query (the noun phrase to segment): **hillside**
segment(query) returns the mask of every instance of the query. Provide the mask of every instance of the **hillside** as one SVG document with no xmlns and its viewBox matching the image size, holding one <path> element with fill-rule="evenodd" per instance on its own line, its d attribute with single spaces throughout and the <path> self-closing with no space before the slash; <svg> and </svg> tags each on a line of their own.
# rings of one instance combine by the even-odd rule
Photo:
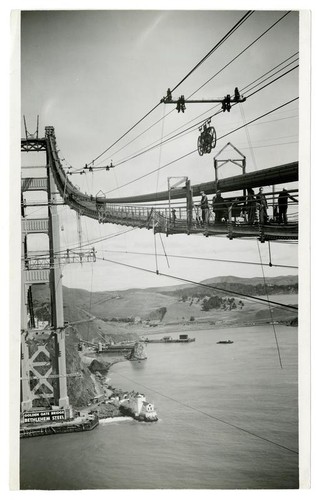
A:
<svg viewBox="0 0 317 500">
<path fill-rule="evenodd" d="M 252 287 L 263 284 L 263 276 L 257 277 L 247 278 L 232 276 L 221 276 L 219 277 L 209 278 L 200 282 L 203 284 L 207 284 L 215 286 L 218 284 L 220 286 L 228 285 L 233 283 L 237 285 L 249 285 Z M 271 286 L 277 285 L 286 286 L 297 286 L 298 282 L 298 275 L 285 275 L 287 276 L 282 276 L 270 278 L 266 278 L 266 283 Z M 174 285 L 165 287 L 153 288 L 153 287 L 144 289 L 149 292 L 159 292 L 164 294 L 167 293 L 179 292 L 184 289 L 192 288 L 194 286 L 190 284 L 186 285 L 183 284 L 179 285 Z M 124 292 L 132 293 L 139 289 L 131 289 Z"/>
<path fill-rule="evenodd" d="M 297 295 L 298 289 L 298 281 L 297 276 L 286 276 L 267 279 L 264 286 L 262 278 L 242 278 L 229 276 L 207 279 L 202 282 L 203 286 L 182 285 L 171 287 L 136 289 L 114 292 L 106 292 L 90 293 L 83 290 L 76 290 L 64 289 L 64 296 L 65 304 L 75 305 L 95 316 L 106 321 L 117 320 L 133 321 L 137 318 L 143 321 L 178 322 L 188 321 L 192 316 L 204 318 L 211 315 L 202 309 L 203 301 L 206 297 L 224 297 L 229 296 L 235 292 L 251 296 L 265 296 Z M 166 309 L 164 316 L 160 318 L 162 309 Z M 249 309 L 245 305 L 244 314 Z M 266 308 L 260 303 L 259 308 Z M 248 300 L 242 297 L 247 305 Z M 237 301 L 242 298 L 238 296 Z"/>
<path fill-rule="evenodd" d="M 266 303 L 255 303 L 244 296 L 269 298 L 274 296 L 276 302 L 289 303 L 297 303 L 298 281 L 297 276 L 284 276 L 266 279 L 265 286 L 261 277 L 247 278 L 242 278 L 230 276 L 207 279 L 202 282 L 205 286 L 178 285 L 180 286 L 140 289 L 136 288 L 122 291 L 91 292 L 81 289 L 63 288 L 64 308 L 65 321 L 72 323 L 77 321 L 76 328 L 80 337 L 84 339 L 97 341 L 109 337 L 118 339 L 127 337 L 131 338 L 135 335 L 131 326 L 147 322 L 164 324 L 198 320 L 202 321 L 214 317 L 215 321 L 234 320 L 238 322 L 249 320 L 257 320 L 253 316 L 261 310 L 263 319 L 269 311 Z M 33 297 L 35 308 L 40 319 L 45 319 L 49 316 L 48 295 L 48 288 L 43 286 L 34 287 Z M 276 308 L 275 314 L 280 318 L 294 317 L 295 312 L 284 309 Z M 232 305 L 228 302 L 233 300 Z"/>
<path fill-rule="evenodd" d="M 140 290 L 112 293 L 104 292 L 102 297 L 100 293 L 92 293 L 86 292 L 86 296 L 83 290 L 80 291 L 64 288 L 64 300 L 65 304 L 72 307 L 75 306 L 90 312 L 94 316 L 98 317 L 105 320 L 110 320 L 114 318 L 126 318 L 138 316 L 145 319 L 156 310 L 162 307 L 166 307 L 175 301 L 174 297 L 169 297 L 159 292 L 149 292 L 146 290 Z"/>
</svg>

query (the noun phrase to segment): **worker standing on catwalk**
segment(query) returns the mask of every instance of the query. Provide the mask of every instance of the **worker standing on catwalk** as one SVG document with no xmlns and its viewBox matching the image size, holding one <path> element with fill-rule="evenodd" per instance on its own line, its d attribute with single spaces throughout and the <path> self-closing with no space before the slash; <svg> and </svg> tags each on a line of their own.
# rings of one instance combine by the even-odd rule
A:
<svg viewBox="0 0 317 500">
<path fill-rule="evenodd" d="M 266 198 L 263 192 L 263 188 L 262 187 L 258 189 L 260 190 L 256 196 L 257 207 L 259 212 L 259 220 L 260 224 L 264 224 L 266 223 L 268 218 L 267 211 L 267 207 L 268 207 Z"/>
<path fill-rule="evenodd" d="M 279 221 L 280 225 L 282 223 L 287 224 L 287 219 L 288 199 L 294 200 L 293 201 L 297 203 L 298 203 L 298 200 L 290 195 L 288 191 L 284 188 L 283 189 L 279 194 L 278 200 L 279 214 Z"/>
<path fill-rule="evenodd" d="M 202 212 L 202 221 L 204 224 L 208 223 L 209 215 L 209 206 L 208 199 L 204 191 L 201 191 L 202 198 L 201 199 L 200 205 Z"/>
<path fill-rule="evenodd" d="M 215 195 L 213 199 L 213 211 L 215 214 L 215 223 L 220 223 L 222 222 L 222 218 L 226 216 L 226 204 L 224 200 L 221 195 L 221 191 L 217 190 Z"/>
</svg>

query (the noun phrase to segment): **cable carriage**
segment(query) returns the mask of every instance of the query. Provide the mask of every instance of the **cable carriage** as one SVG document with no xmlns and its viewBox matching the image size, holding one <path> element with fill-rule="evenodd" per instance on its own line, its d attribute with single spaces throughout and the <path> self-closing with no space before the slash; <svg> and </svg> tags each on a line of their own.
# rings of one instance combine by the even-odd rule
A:
<svg viewBox="0 0 317 500">
<path fill-rule="evenodd" d="M 201 156 L 206 153 L 210 153 L 212 149 L 214 149 L 216 145 L 217 140 L 216 135 L 216 131 L 214 127 L 210 126 L 210 122 L 205 122 L 203 126 L 198 129 L 201 133 L 199 137 L 198 138 L 197 145 L 197 149 L 200 156 Z"/>
</svg>

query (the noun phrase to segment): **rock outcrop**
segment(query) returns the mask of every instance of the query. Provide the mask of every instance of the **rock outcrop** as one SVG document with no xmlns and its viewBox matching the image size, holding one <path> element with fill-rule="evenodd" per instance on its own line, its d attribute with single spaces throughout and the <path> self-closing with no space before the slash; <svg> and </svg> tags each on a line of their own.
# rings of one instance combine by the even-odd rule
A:
<svg viewBox="0 0 317 500">
<path fill-rule="evenodd" d="M 145 344 L 140 342 L 137 342 L 134 346 L 128 358 L 130 360 L 143 360 L 147 359 L 147 357 L 145 349 Z"/>
</svg>

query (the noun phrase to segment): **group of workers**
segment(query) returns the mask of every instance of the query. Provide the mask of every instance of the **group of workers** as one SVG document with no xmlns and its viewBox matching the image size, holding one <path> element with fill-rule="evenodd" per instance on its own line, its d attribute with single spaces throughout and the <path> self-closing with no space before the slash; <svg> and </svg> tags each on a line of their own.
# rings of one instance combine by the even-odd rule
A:
<svg viewBox="0 0 317 500">
<path fill-rule="evenodd" d="M 246 198 L 243 202 L 237 199 L 233 201 L 225 200 L 221 195 L 221 191 L 217 190 L 216 194 L 213 198 L 212 203 L 212 210 L 214 214 L 216 224 L 227 221 L 229 213 L 229 207 L 231 207 L 231 215 L 234 215 L 234 211 L 238 208 L 239 213 L 244 210 L 247 216 L 247 222 L 251 225 L 258 220 L 260 224 L 264 224 L 268 222 L 268 205 L 265 194 L 263 192 L 263 188 L 259 188 L 257 195 L 252 188 L 248 188 Z M 274 209 L 273 220 L 281 224 L 287 224 L 287 212 L 289 199 L 297 203 L 297 199 L 290 195 L 288 191 L 284 188 L 278 195 L 278 201 L 277 205 Z M 210 207 L 208 198 L 204 191 L 201 191 L 201 198 L 199 207 L 196 208 L 196 221 L 204 224 L 208 223 L 210 215 Z M 201 210 L 201 221 L 198 213 L 198 208 Z"/>
</svg>

